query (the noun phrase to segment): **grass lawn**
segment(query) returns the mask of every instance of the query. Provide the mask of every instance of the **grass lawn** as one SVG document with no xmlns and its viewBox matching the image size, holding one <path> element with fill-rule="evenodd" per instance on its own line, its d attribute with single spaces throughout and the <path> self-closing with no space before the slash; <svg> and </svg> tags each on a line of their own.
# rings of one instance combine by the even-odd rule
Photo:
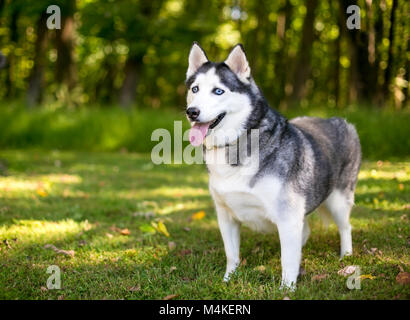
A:
<svg viewBox="0 0 410 320">
<path fill-rule="evenodd" d="M 203 166 L 171 165 L 153 166 L 149 154 L 40 151 L 0 151 L 0 158 L 0 178 L 0 299 L 161 299 L 174 293 L 177 299 L 283 299 L 285 295 L 293 299 L 410 299 L 410 286 L 397 283 L 396 278 L 400 271 L 410 272 L 410 231 L 409 224 L 410 202 L 410 162 L 363 162 L 356 194 L 356 203 L 352 215 L 354 255 L 339 262 L 339 237 L 333 224 L 326 229 L 314 213 L 311 218 L 312 235 L 303 251 L 302 266 L 305 270 L 294 293 L 280 291 L 280 247 L 277 235 L 259 235 L 243 227 L 241 237 L 241 250 L 242 264 L 229 284 L 222 283 L 225 265 L 225 256 L 213 206 L 207 187 L 207 173 Z M 364 276 L 360 290 L 348 290 L 345 278 L 336 272 L 347 265 L 359 265 Z M 61 290 L 46 290 L 47 268 L 56 264 L 61 270 Z M 45 248 L 46 243 L 60 249 L 75 252 L 73 256 Z"/>
</svg>

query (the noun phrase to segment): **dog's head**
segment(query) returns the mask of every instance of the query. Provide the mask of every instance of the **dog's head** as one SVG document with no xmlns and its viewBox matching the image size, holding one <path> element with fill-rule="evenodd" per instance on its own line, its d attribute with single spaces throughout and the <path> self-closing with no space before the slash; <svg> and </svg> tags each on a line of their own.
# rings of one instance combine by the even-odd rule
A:
<svg viewBox="0 0 410 320">
<path fill-rule="evenodd" d="M 246 123 L 252 109 L 252 97 L 256 95 L 257 88 L 251 77 L 249 65 L 242 45 L 236 45 L 232 50 L 225 61 L 217 63 L 209 61 L 204 51 L 198 44 L 194 43 L 189 54 L 189 64 L 186 76 L 187 94 L 187 106 L 186 113 L 192 127 L 190 133 L 190 142 L 196 146 L 203 143 L 207 146 L 218 146 L 228 144 L 237 139 L 245 129 Z"/>
</svg>

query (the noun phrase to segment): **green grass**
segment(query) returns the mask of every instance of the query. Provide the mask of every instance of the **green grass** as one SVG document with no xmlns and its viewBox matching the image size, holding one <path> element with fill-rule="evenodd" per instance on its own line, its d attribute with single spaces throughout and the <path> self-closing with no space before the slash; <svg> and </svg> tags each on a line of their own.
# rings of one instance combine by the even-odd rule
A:
<svg viewBox="0 0 410 320">
<path fill-rule="evenodd" d="M 326 230 L 314 213 L 311 219 L 312 234 L 303 252 L 302 265 L 306 272 L 299 280 L 297 292 L 280 292 L 280 247 L 277 235 L 259 235 L 243 227 L 241 237 L 241 257 L 246 260 L 228 285 L 222 282 L 225 265 L 225 256 L 213 206 L 207 187 L 207 172 L 201 165 L 172 165 L 154 166 L 147 154 L 125 153 L 96 153 L 57 151 L 10 151 L 0 151 L 4 171 L 9 175 L 0 177 L 0 299 L 160 299 L 171 294 L 178 294 L 178 299 L 281 299 L 286 295 L 293 299 L 410 299 L 409 285 L 398 284 L 395 279 L 400 270 L 409 271 L 410 162 L 364 162 L 356 194 L 356 203 L 352 215 L 354 255 L 338 261 L 339 238 L 334 224 Z M 359 265 L 363 274 L 370 274 L 376 278 L 362 280 L 360 290 L 350 290 L 345 286 L 346 279 L 336 273 L 346 265 Z M 47 278 L 51 275 L 45 272 L 50 265 L 60 266 L 62 273 L 62 290 L 45 290 Z M 47 244 L 52 244 L 60 249 L 76 251 L 74 258 L 43 248 Z M 158 232 L 153 233 L 151 222 L 164 222 L 170 237 Z M 202 220 L 191 220 L 192 214 L 202 210 L 207 214 Z M 311 279 L 318 274 L 329 274 L 319 282 Z M 118 230 L 129 229 L 130 235 L 122 235 Z M 175 248 L 168 247 L 170 242 L 175 243 Z M 9 168 L 4 168 L 5 158 Z"/>
<path fill-rule="evenodd" d="M 165 128 L 173 134 L 175 120 L 182 121 L 184 131 L 189 127 L 185 118 L 183 105 L 178 109 L 150 109 L 144 108 L 134 109 L 130 112 L 125 112 L 118 107 L 104 108 L 88 107 L 75 110 L 43 108 L 30 111 L 15 103 L 9 106 L 0 103 L 0 148 L 41 148 L 47 150 L 116 151 L 124 149 L 134 152 L 148 153 L 157 142 L 151 140 L 151 133 L 158 128 Z M 378 159 L 410 157 L 410 113 L 410 109 L 400 111 L 372 108 L 362 106 L 339 109 L 313 106 L 305 109 L 298 108 L 282 112 L 290 118 L 302 115 L 318 116 L 322 117 L 341 116 L 356 125 L 362 145 L 363 157 L 367 159 L 378 160 Z"/>
</svg>

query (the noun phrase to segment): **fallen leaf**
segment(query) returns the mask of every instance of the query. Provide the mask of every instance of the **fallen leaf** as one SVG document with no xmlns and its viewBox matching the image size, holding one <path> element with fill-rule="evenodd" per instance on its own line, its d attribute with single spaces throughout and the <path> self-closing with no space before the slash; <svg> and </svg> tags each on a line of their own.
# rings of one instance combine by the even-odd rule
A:
<svg viewBox="0 0 410 320">
<path fill-rule="evenodd" d="M 287 296 L 286 296 L 282 299 L 285 300 L 292 300 Z"/>
<path fill-rule="evenodd" d="M 171 270 L 167 273 L 171 273 L 176 270 L 177 270 L 177 267 L 173 266 L 169 269 Z"/>
<path fill-rule="evenodd" d="M 253 269 L 261 272 L 265 272 L 266 269 L 265 266 L 261 265 L 256 267 Z"/>
<path fill-rule="evenodd" d="M 170 251 L 171 249 L 171 251 L 175 249 L 176 247 L 176 243 L 172 241 L 171 241 L 169 242 L 168 243 L 168 247 Z"/>
<path fill-rule="evenodd" d="M 58 300 L 64 300 L 65 296 L 64 298 L 64 295 L 60 295 L 59 297 L 58 295 Z"/>
<path fill-rule="evenodd" d="M 259 246 L 255 247 L 253 250 L 252 248 L 252 253 L 254 253 L 254 254 L 260 251 L 260 247 Z"/>
<path fill-rule="evenodd" d="M 310 279 L 313 281 L 320 281 L 327 278 L 328 276 L 328 274 L 318 274 L 320 275 L 315 275 Z"/>
<path fill-rule="evenodd" d="M 117 227 L 114 225 L 110 227 L 110 230 L 114 232 L 121 232 L 121 229 Z"/>
<path fill-rule="evenodd" d="M 37 189 L 37 194 L 42 197 L 46 197 L 47 196 L 47 192 L 43 189 Z"/>
<path fill-rule="evenodd" d="M 106 233 L 106 236 L 109 238 L 113 238 L 113 235 L 109 233 Z"/>
<path fill-rule="evenodd" d="M 348 266 L 347 266 L 337 272 L 338 274 L 343 276 L 347 276 L 354 273 L 356 270 L 356 266 L 350 265 Z"/>
<path fill-rule="evenodd" d="M 54 245 L 50 244 L 46 244 L 44 247 L 44 248 L 49 249 L 51 249 L 58 254 L 63 254 L 72 257 L 74 257 L 75 253 L 74 250 L 64 250 L 56 248 Z"/>
<path fill-rule="evenodd" d="M 189 249 L 185 249 L 183 250 L 182 250 L 178 253 L 183 256 L 191 254 L 193 252 Z"/>
<path fill-rule="evenodd" d="M 360 275 L 360 279 L 362 280 L 364 279 L 368 279 L 372 280 L 376 278 L 376 277 L 370 274 L 363 274 L 365 275 Z"/>
<path fill-rule="evenodd" d="M 240 264 L 240 265 L 245 266 L 247 263 L 247 259 L 246 258 L 242 260 Z"/>
<path fill-rule="evenodd" d="M 79 246 L 83 246 L 87 245 L 87 241 L 83 240 L 81 240 L 78 242 Z"/>
<path fill-rule="evenodd" d="M 164 300 L 170 300 L 175 298 L 179 296 L 179 294 L 169 294 L 171 295 L 167 295 L 167 296 L 162 299 Z"/>
<path fill-rule="evenodd" d="M 207 249 L 203 251 L 203 253 L 204 255 L 211 254 L 217 251 L 217 249 L 215 248 L 209 248 L 211 249 Z"/>
<path fill-rule="evenodd" d="M 139 289 L 141 289 L 139 285 L 131 287 L 128 289 L 128 290 L 132 292 L 136 292 L 141 290 Z"/>
<path fill-rule="evenodd" d="M 201 211 L 197 212 L 193 214 L 192 213 L 191 219 L 194 220 L 200 220 L 204 218 L 205 217 L 205 213 L 202 209 Z"/>
<path fill-rule="evenodd" d="M 167 237 L 171 236 L 170 235 L 164 223 L 160 221 L 157 222 L 159 223 L 156 223 L 152 222 L 152 226 L 159 232 L 163 234 Z"/>
<path fill-rule="evenodd" d="M 48 291 L 48 289 L 46 287 L 42 286 L 41 285 L 41 289 L 40 287 L 41 291 L 46 292 L 44 291 Z"/>
<path fill-rule="evenodd" d="M 396 282 L 399 284 L 405 285 L 409 284 L 410 280 L 410 273 L 406 272 L 400 272 L 396 277 Z"/>
<path fill-rule="evenodd" d="M 8 249 L 11 249 L 11 247 L 7 239 L 3 240 L 4 245 L 6 245 Z"/>
<path fill-rule="evenodd" d="M 126 228 L 121 230 L 120 229 L 120 234 L 123 235 L 130 235 L 130 232 L 128 228 Z"/>
</svg>

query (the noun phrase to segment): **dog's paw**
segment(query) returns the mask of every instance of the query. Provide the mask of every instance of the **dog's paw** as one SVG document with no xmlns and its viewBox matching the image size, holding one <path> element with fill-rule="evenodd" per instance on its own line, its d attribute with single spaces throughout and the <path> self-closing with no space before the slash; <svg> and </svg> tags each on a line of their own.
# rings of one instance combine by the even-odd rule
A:
<svg viewBox="0 0 410 320">
<path fill-rule="evenodd" d="M 223 280 L 225 282 L 229 282 L 233 273 L 235 273 L 236 270 L 232 270 L 230 271 L 225 273 Z"/>
<path fill-rule="evenodd" d="M 282 281 L 280 286 L 280 290 L 283 291 L 287 291 L 294 292 L 296 289 L 296 283 L 292 282 L 290 283 L 286 283 Z"/>
<path fill-rule="evenodd" d="M 224 277 L 224 282 L 228 282 L 230 279 L 232 274 L 235 273 L 239 264 L 239 262 L 235 262 L 235 263 L 228 264 L 227 267 Z"/>
<path fill-rule="evenodd" d="M 235 272 L 235 270 L 231 270 L 233 271 L 227 272 L 225 274 L 223 280 L 225 282 L 229 282 L 233 273 Z"/>
<path fill-rule="evenodd" d="M 339 261 L 343 260 L 343 258 L 347 256 L 351 256 L 353 253 L 350 251 L 342 253 L 341 254 L 339 260 Z"/>
</svg>

